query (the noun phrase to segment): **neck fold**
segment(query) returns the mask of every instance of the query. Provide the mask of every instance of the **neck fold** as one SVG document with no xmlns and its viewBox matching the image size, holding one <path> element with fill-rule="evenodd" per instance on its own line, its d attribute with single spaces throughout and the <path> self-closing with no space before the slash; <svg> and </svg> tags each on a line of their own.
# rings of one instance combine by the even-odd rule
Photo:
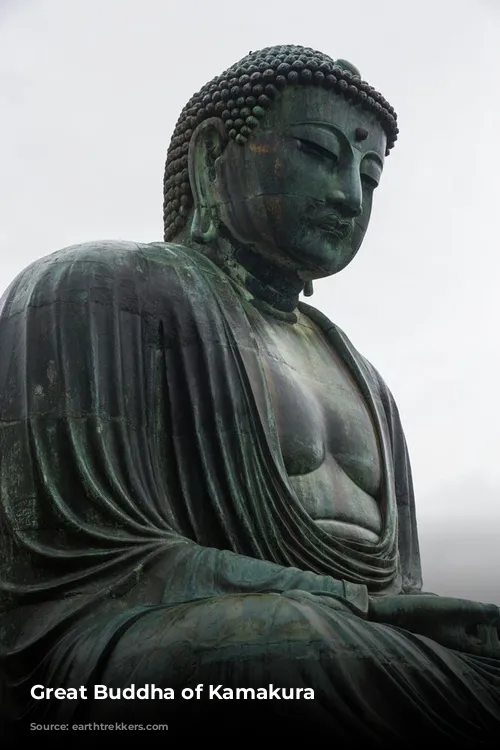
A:
<svg viewBox="0 0 500 750">
<path fill-rule="evenodd" d="M 273 315 L 279 319 L 295 322 L 297 318 L 296 312 L 300 294 L 304 288 L 304 280 L 300 278 L 297 272 L 274 263 L 271 258 L 260 253 L 250 246 L 239 243 L 225 231 L 223 227 L 219 227 L 219 236 L 216 244 L 204 246 L 202 252 L 214 262 L 234 281 L 245 290 L 253 304 L 264 312 Z"/>
</svg>

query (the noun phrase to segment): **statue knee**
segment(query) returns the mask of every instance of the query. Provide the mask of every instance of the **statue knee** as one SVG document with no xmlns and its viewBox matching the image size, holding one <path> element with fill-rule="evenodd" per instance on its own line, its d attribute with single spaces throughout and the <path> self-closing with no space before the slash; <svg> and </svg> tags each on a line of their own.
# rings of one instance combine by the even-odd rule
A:
<svg viewBox="0 0 500 750">
<path fill-rule="evenodd" d="M 344 618 L 343 613 L 332 610 L 328 620 L 331 625 L 325 625 L 325 619 L 317 610 L 317 605 L 307 601 L 301 602 L 277 593 L 225 596 L 205 604 L 200 620 L 204 623 L 206 637 L 210 640 L 211 633 L 216 633 L 218 642 L 222 644 L 239 643 L 244 649 L 247 644 L 251 650 L 261 647 L 263 651 L 268 651 L 270 646 L 278 652 L 281 646 L 290 655 L 290 649 L 304 653 L 304 649 L 310 652 L 316 648 L 322 649 L 331 641 L 332 627 L 337 618 Z"/>
</svg>

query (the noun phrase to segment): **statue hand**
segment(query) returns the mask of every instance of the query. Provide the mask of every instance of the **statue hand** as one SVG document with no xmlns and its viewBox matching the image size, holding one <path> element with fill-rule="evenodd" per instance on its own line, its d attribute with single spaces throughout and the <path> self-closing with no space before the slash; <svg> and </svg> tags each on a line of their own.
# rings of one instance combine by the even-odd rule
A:
<svg viewBox="0 0 500 750">
<path fill-rule="evenodd" d="M 429 638 L 449 648 L 468 653 L 496 658 L 500 658 L 500 608 L 495 605 L 454 598 L 429 595 L 416 596 L 410 595 L 400 595 L 375 598 L 371 598 L 368 619 L 374 622 L 392 625 Z"/>
</svg>

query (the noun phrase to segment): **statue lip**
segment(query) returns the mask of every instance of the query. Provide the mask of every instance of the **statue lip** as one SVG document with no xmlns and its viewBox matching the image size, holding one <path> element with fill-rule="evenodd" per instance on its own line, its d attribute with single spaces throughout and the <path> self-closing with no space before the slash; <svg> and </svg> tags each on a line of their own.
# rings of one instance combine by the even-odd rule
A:
<svg viewBox="0 0 500 750">
<path fill-rule="evenodd" d="M 316 227 L 333 235 L 340 239 L 346 239 L 352 234 L 352 222 L 341 218 L 338 214 L 330 212 L 325 212 L 312 217 L 311 223 Z"/>
</svg>

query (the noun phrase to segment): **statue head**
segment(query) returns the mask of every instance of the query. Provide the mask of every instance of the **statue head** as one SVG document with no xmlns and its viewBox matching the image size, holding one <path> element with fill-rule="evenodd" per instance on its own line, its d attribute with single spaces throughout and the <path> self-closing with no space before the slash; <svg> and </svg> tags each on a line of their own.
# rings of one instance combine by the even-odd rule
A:
<svg viewBox="0 0 500 750">
<path fill-rule="evenodd" d="M 237 246 L 251 248 L 255 254 L 297 274 L 305 282 L 341 271 L 354 257 L 362 243 L 370 218 L 373 192 L 379 182 L 385 160 L 398 137 L 396 114 L 386 100 L 362 79 L 353 65 L 301 46 L 280 46 L 253 52 L 207 84 L 191 98 L 179 117 L 168 152 L 164 180 L 164 239 L 169 242 L 188 233 L 198 242 L 209 245 L 221 237 Z"/>
</svg>

